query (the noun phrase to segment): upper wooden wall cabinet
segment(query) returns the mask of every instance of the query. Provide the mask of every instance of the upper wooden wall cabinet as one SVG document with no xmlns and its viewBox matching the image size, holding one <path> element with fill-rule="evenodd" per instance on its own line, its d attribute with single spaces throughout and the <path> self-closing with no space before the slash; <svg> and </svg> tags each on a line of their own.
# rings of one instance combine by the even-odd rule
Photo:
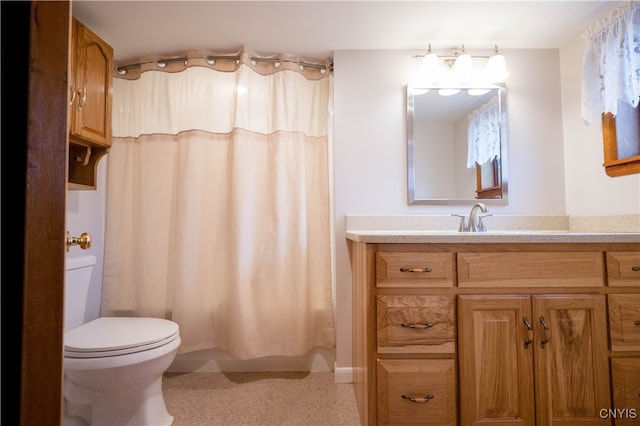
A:
<svg viewBox="0 0 640 426">
<path fill-rule="evenodd" d="M 84 25 L 74 18 L 72 28 L 69 81 L 69 167 L 68 180 L 70 189 L 95 189 L 97 165 L 98 161 L 108 150 L 111 143 L 113 50 L 110 46 Z"/>
</svg>

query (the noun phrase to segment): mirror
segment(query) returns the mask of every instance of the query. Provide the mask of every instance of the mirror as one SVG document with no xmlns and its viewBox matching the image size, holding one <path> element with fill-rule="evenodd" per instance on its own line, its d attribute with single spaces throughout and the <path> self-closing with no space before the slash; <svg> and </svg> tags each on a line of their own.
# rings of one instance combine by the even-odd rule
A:
<svg viewBox="0 0 640 426">
<path fill-rule="evenodd" d="M 424 204 L 464 204 L 477 202 L 480 198 L 486 204 L 507 204 L 506 141 L 506 111 L 505 107 L 506 91 L 505 86 L 489 85 L 482 87 L 419 87 L 407 85 L 407 115 L 408 201 L 409 205 Z"/>
</svg>

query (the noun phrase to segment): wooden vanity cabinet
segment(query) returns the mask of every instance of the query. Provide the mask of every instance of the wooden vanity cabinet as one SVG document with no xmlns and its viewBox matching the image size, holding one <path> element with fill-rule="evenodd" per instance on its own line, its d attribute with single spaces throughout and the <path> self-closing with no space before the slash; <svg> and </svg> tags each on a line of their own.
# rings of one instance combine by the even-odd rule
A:
<svg viewBox="0 0 640 426">
<path fill-rule="evenodd" d="M 480 244 L 468 243 L 366 243 L 349 240 L 353 279 L 353 338 L 354 386 L 362 425 L 407 425 L 412 424 L 465 425 L 626 425 L 607 413 L 613 405 L 638 409 L 638 361 L 640 337 L 629 321 L 638 308 L 633 298 L 615 296 L 637 293 L 637 283 L 624 266 L 620 271 L 609 265 L 611 258 L 626 266 L 639 246 L 631 243 L 602 244 L 530 243 Z M 625 305 L 622 323 L 623 343 L 609 342 L 616 302 Z M 615 347 L 626 345 L 616 356 Z M 617 291 L 610 282 L 618 282 Z"/>
<path fill-rule="evenodd" d="M 74 17 L 72 25 L 69 82 L 69 171 L 68 180 L 72 189 L 88 189 L 95 188 L 97 162 L 108 150 L 111 144 L 113 48 Z"/>
<path fill-rule="evenodd" d="M 634 252 L 608 252 L 606 258 L 608 283 L 612 293 L 608 295 L 609 334 L 610 342 L 610 364 L 612 380 L 612 407 L 616 416 L 614 422 L 615 426 L 640 425 L 640 251 Z"/>
</svg>

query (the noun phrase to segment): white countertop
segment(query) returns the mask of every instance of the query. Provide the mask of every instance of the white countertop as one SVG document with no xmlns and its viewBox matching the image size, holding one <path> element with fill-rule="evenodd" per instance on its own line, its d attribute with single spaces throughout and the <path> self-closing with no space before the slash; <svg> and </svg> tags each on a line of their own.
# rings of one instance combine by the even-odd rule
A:
<svg viewBox="0 0 640 426">
<path fill-rule="evenodd" d="M 346 230 L 346 238 L 357 242 L 374 243 L 636 243 L 640 244 L 640 233 L 630 232 L 578 232 L 558 230 L 544 231 L 495 231 L 479 232 L 435 231 L 400 230 Z"/>
</svg>

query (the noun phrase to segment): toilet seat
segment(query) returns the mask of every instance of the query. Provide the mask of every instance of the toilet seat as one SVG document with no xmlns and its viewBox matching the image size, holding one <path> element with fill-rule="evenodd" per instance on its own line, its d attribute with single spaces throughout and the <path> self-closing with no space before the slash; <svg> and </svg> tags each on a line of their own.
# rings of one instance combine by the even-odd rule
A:
<svg viewBox="0 0 640 426">
<path fill-rule="evenodd" d="M 179 337 L 179 328 L 177 323 L 168 320 L 157 318 L 125 317 L 101 317 L 66 332 L 64 336 L 64 357 L 69 358 L 98 358 L 132 354 L 156 348 L 167 344 Z"/>
</svg>

